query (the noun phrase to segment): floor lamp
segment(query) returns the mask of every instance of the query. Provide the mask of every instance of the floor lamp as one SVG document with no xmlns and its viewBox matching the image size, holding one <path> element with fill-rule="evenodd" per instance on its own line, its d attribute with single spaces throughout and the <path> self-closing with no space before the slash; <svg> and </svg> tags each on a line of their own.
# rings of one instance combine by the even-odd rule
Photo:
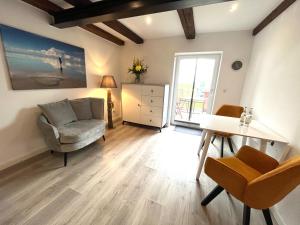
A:
<svg viewBox="0 0 300 225">
<path fill-rule="evenodd" d="M 107 88 L 107 101 L 108 119 L 108 128 L 113 128 L 112 112 L 114 105 L 111 98 L 111 88 L 117 88 L 117 86 L 114 77 L 110 75 L 104 75 L 100 87 L 101 88 Z"/>
</svg>

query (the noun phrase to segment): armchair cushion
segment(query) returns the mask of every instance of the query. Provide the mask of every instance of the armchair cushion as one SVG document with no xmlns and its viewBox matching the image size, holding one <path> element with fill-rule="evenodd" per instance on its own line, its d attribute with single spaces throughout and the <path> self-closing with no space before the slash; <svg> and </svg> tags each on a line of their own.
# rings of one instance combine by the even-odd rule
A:
<svg viewBox="0 0 300 225">
<path fill-rule="evenodd" d="M 91 108 L 94 120 L 95 119 L 104 120 L 104 99 L 92 98 L 90 98 L 91 104 Z"/>
<path fill-rule="evenodd" d="M 244 109 L 243 107 L 234 105 L 228 105 L 224 104 L 226 105 L 221 106 L 216 113 L 216 115 L 230 117 L 234 117 L 239 118 L 241 115 Z M 231 134 L 220 132 L 216 132 L 215 135 L 225 137 L 225 138 L 233 136 Z"/>
<path fill-rule="evenodd" d="M 219 136 L 226 138 L 233 136 L 232 134 L 220 132 L 217 132 L 213 134 Z"/>
<path fill-rule="evenodd" d="M 89 98 L 81 98 L 83 99 L 78 99 L 70 101 L 72 107 L 75 113 L 78 120 L 89 120 L 93 118 L 91 107 L 91 103 Z"/>
<path fill-rule="evenodd" d="M 105 122 L 102 120 L 97 120 L 93 119 L 91 120 L 82 120 L 67 124 L 58 128 L 58 130 L 60 137 L 60 143 L 65 144 L 75 143 L 86 140 L 87 139 L 94 136 L 97 136 L 98 133 L 104 133 L 105 127 Z"/>
<path fill-rule="evenodd" d="M 76 114 L 73 110 L 71 105 L 68 99 L 65 99 L 65 100 L 53 103 L 38 105 L 40 107 L 44 114 L 52 125 L 59 127 L 77 120 Z"/>
<path fill-rule="evenodd" d="M 243 146 L 236 155 L 236 157 L 245 163 L 249 166 L 255 169 L 261 173 L 263 174 L 268 172 L 276 168 L 279 164 L 275 159 L 255 149 L 249 146 Z"/>
<path fill-rule="evenodd" d="M 59 133 L 56 127 L 50 124 L 47 120 L 44 115 L 40 115 L 39 119 L 38 120 L 38 124 L 41 130 L 44 135 L 45 140 L 48 145 L 51 146 L 51 149 L 56 151 L 60 149 L 59 134 Z"/>
<path fill-rule="evenodd" d="M 300 184 L 300 157 L 295 157 L 280 164 L 274 159 L 248 146 L 243 146 L 236 156 L 227 158 L 215 159 L 208 157 L 205 166 L 205 172 L 222 187 L 235 197 L 243 202 L 247 207 L 258 209 L 268 209 L 277 203 Z"/>
<path fill-rule="evenodd" d="M 278 202 L 283 198 L 296 187 L 300 184 L 300 157 L 298 156 L 290 159 L 284 162 L 275 169 L 267 173 L 266 173 L 254 180 L 249 183 L 245 193 L 245 202 L 253 208 L 261 209 L 268 208 L 272 206 Z"/>
<path fill-rule="evenodd" d="M 230 105 L 226 105 L 226 104 L 222 106 L 221 106 L 216 113 L 216 115 L 224 116 L 229 117 L 234 117 L 239 118 L 241 115 L 244 109 L 242 106 Z"/>
</svg>

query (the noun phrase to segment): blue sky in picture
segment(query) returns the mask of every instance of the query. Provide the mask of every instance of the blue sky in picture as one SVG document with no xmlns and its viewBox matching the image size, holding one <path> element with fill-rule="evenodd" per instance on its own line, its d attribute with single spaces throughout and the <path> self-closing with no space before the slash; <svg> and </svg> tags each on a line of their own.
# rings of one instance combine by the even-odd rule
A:
<svg viewBox="0 0 300 225">
<path fill-rule="evenodd" d="M 80 80 L 86 82 L 85 67 L 85 60 L 84 49 L 51 39 L 4 25 L 0 25 L 1 35 L 10 73 L 11 79 L 23 77 L 50 76 L 60 76 L 66 79 L 71 79 Z"/>
</svg>

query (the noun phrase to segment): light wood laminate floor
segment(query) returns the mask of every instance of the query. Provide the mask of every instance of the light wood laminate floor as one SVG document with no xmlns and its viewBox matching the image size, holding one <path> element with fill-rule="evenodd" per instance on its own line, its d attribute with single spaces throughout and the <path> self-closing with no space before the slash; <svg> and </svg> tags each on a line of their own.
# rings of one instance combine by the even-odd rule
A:
<svg viewBox="0 0 300 225">
<path fill-rule="evenodd" d="M 195 175 L 198 161 L 197 152 L 200 136 L 174 131 L 173 127 L 165 129 L 160 133 L 154 130 L 124 125 L 120 125 L 115 129 L 108 131 L 105 143 L 102 139 L 81 151 L 70 153 L 68 167 L 63 167 L 63 156 L 56 152 L 53 156 L 48 152 L 38 157 L 31 163 L 27 163 L 1 175 L 0 182 L 0 225 L 18 224 L 25 224 L 43 225 L 50 224 L 69 224 L 96 225 L 100 224 L 121 225 L 226 225 L 239 225 L 242 221 L 242 204 L 224 192 L 205 208 L 201 206 L 200 201 L 216 184 L 203 173 L 200 180 L 201 186 L 196 182 Z M 253 210 L 251 216 L 252 224 L 259 225 L 264 225 L 264 221 L 260 211 Z M 213 156 L 220 155 L 216 148 L 219 144 L 216 140 L 216 145 L 208 153 Z"/>
</svg>

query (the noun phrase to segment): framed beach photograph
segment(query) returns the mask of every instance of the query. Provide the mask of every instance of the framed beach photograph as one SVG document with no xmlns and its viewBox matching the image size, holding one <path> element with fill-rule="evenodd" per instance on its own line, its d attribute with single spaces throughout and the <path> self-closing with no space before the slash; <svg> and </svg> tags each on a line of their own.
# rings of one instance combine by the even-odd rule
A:
<svg viewBox="0 0 300 225">
<path fill-rule="evenodd" d="M 13 90 L 49 89 L 70 88 L 87 88 L 85 64 L 85 56 L 84 49 L 35 34 L 0 24 L 0 29 L 1 37 L 4 49 Z"/>
</svg>

